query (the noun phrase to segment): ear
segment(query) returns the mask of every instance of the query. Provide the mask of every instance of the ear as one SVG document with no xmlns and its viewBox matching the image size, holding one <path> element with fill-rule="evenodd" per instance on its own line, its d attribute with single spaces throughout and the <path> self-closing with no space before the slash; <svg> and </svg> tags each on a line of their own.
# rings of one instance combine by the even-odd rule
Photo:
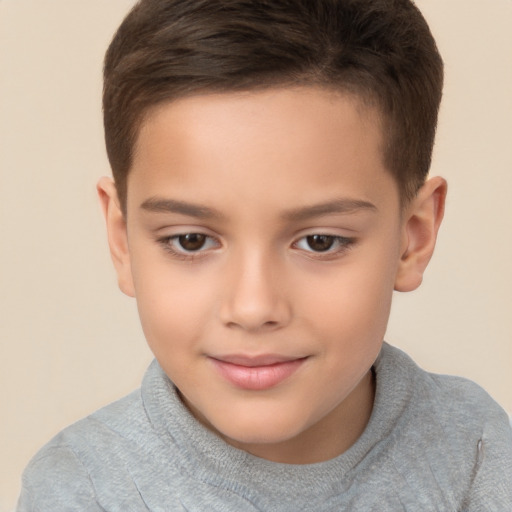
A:
<svg viewBox="0 0 512 512">
<path fill-rule="evenodd" d="M 97 186 L 97 190 L 102 210 L 106 223 L 109 244 L 111 256 L 117 274 L 119 287 L 123 293 L 134 298 L 135 294 L 131 270 L 130 254 L 129 252 L 126 221 L 120 205 L 115 184 L 111 178 L 104 177 L 99 180 Z"/>
<path fill-rule="evenodd" d="M 436 177 L 427 181 L 420 190 L 415 198 L 406 210 L 403 223 L 402 244 L 398 269 L 395 281 L 395 290 L 404 292 L 415 290 L 421 284 L 424 272 L 433 254 L 438 232 L 444 213 L 445 200 L 447 191 L 447 182 L 442 178 Z"/>
</svg>

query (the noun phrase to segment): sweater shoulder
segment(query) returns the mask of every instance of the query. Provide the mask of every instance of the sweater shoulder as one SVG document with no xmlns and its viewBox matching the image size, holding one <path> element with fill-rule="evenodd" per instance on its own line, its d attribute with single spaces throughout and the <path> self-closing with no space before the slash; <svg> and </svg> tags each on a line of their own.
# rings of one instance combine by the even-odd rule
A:
<svg viewBox="0 0 512 512">
<path fill-rule="evenodd" d="M 109 479 L 108 474 L 117 474 L 122 481 L 128 455 L 134 444 L 133 438 L 145 436 L 139 432 L 144 429 L 143 409 L 140 398 L 140 392 L 136 391 L 65 428 L 41 448 L 33 457 L 23 472 L 22 485 L 17 511 L 22 512 L 36 510 L 103 510 L 97 503 L 98 481 Z"/>
<path fill-rule="evenodd" d="M 138 417 L 141 407 L 138 396 L 140 392 L 135 392 L 110 404 L 66 427 L 40 448 L 30 461 L 24 472 L 24 481 L 31 481 L 37 476 L 49 475 L 59 471 L 63 476 L 67 474 L 79 474 L 86 470 L 88 459 L 87 454 L 92 451 L 100 453 L 104 450 L 111 452 L 113 446 L 124 436 L 135 428 L 134 419 Z"/>
<path fill-rule="evenodd" d="M 396 348 L 387 345 L 381 363 L 382 371 L 387 381 L 392 381 L 387 390 L 391 396 L 382 397 L 387 408 L 395 407 L 401 435 L 417 446 L 424 445 L 426 451 L 434 451 L 433 447 L 440 447 L 437 457 L 443 455 L 448 446 L 455 462 L 461 457 L 475 461 L 478 447 L 484 444 L 488 452 L 507 454 L 512 458 L 512 430 L 508 416 L 499 404 L 480 386 L 471 380 L 461 377 L 431 373 L 420 368 L 407 354 Z"/>
<path fill-rule="evenodd" d="M 508 424 L 508 416 L 498 403 L 478 384 L 466 378 L 457 376 L 432 373 L 421 368 L 404 352 L 388 345 L 386 349 L 386 371 L 399 373 L 400 385 L 407 390 L 408 405 L 414 409 L 416 414 L 421 413 L 433 415 L 453 421 L 464 420 L 470 425 L 477 425 L 492 421 Z"/>
</svg>

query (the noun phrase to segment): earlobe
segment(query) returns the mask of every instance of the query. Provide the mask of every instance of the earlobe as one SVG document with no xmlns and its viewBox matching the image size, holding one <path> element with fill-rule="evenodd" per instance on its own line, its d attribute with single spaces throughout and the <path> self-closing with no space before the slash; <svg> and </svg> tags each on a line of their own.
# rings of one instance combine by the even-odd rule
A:
<svg viewBox="0 0 512 512">
<path fill-rule="evenodd" d="M 135 295 L 131 270 L 131 265 L 127 234 L 126 220 L 120 205 L 115 184 L 111 178 L 104 177 L 99 180 L 97 186 L 97 190 L 101 207 L 105 220 L 107 229 L 108 241 L 111 255 L 117 275 L 119 286 L 122 292 L 129 296 L 134 297 Z"/>
<path fill-rule="evenodd" d="M 433 254 L 438 232 L 444 213 L 445 200 L 447 191 L 447 183 L 443 178 L 435 177 L 425 183 L 407 210 L 403 225 L 403 242 L 395 283 L 395 290 L 404 292 L 414 290 L 421 284 L 424 272 Z"/>
</svg>

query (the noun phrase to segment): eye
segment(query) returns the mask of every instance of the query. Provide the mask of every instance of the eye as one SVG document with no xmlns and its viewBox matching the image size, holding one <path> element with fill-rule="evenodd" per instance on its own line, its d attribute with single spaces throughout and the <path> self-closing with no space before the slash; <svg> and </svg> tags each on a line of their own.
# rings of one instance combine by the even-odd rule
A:
<svg viewBox="0 0 512 512">
<path fill-rule="evenodd" d="M 332 248 L 335 242 L 335 237 L 327 235 L 311 235 L 304 238 L 307 247 L 316 252 L 323 252 L 327 251 Z"/>
<path fill-rule="evenodd" d="M 184 255 L 199 253 L 213 248 L 218 247 L 219 243 L 212 237 L 202 233 L 185 233 L 164 238 L 158 241 L 163 244 L 166 249 L 175 254 Z"/>
<path fill-rule="evenodd" d="M 205 246 L 207 240 L 207 236 L 203 234 L 197 233 L 188 233 L 190 234 L 179 235 L 173 239 L 177 242 L 182 249 L 186 251 L 191 252 L 197 251 L 201 249 Z"/>
<path fill-rule="evenodd" d="M 354 243 L 354 239 L 338 236 L 322 234 L 311 234 L 300 239 L 294 244 L 296 248 L 312 253 L 324 253 L 331 254 L 340 252 L 349 248 Z"/>
</svg>

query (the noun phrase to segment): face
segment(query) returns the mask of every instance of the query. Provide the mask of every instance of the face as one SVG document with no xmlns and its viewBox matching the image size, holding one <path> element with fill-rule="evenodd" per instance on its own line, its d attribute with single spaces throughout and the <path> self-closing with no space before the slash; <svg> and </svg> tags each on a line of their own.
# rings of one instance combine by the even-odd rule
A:
<svg viewBox="0 0 512 512">
<path fill-rule="evenodd" d="M 140 133 L 128 182 L 127 213 L 127 264 L 120 271 L 123 291 L 136 297 L 145 336 L 159 363 L 180 391 L 183 401 L 197 418 L 230 443 L 264 457 L 284 462 L 321 460 L 335 455 L 359 436 L 371 411 L 373 388 L 370 369 L 379 352 L 387 324 L 403 238 L 398 187 L 383 165 L 379 116 L 352 97 L 313 88 L 196 96 L 158 107 L 149 116 Z M 322 452 L 321 442 L 329 428 L 339 436 L 340 427 L 355 439 L 341 441 L 333 453 Z M 304 446 L 304 439 L 317 455 L 297 456 L 297 446 Z"/>
</svg>

